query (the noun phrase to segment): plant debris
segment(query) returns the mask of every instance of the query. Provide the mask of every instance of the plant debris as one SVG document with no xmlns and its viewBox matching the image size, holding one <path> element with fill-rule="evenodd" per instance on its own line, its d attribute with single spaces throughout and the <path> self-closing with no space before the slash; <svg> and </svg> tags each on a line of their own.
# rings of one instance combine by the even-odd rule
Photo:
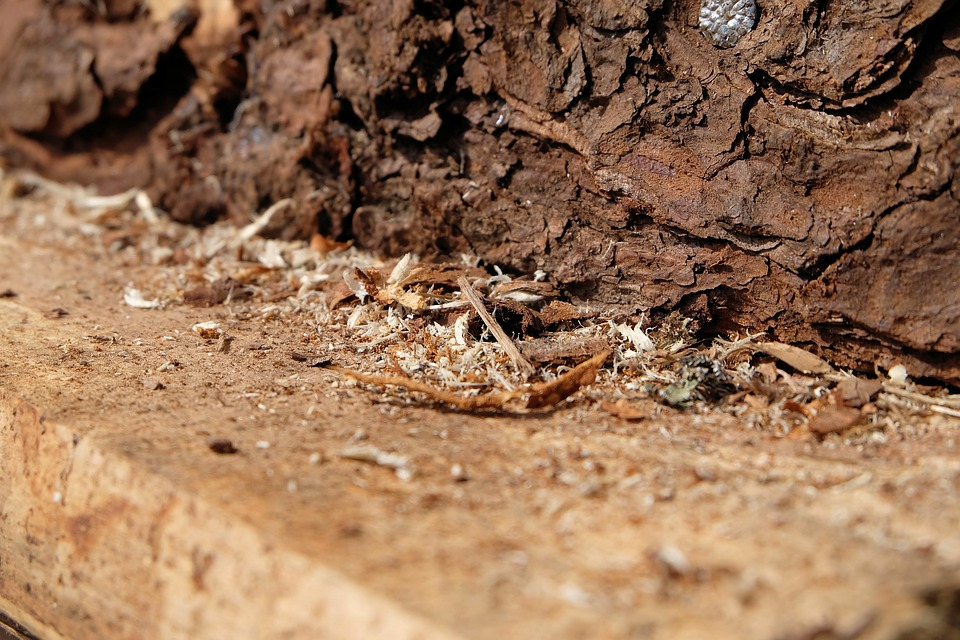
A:
<svg viewBox="0 0 960 640">
<path fill-rule="evenodd" d="M 824 375 L 834 373 L 834 369 L 827 362 L 815 355 L 805 350 L 795 346 L 772 341 L 768 342 L 756 343 L 756 349 L 781 361 L 794 369 L 803 373 Z"/>
<path fill-rule="evenodd" d="M 294 203 L 280 200 L 241 229 L 221 222 L 202 229 L 179 225 L 135 191 L 105 198 L 34 177 L 18 178 L 33 189 L 25 198 L 46 199 L 48 232 L 101 240 L 101 251 L 122 254 L 128 263 L 156 265 L 159 274 L 153 280 L 128 284 L 123 303 L 134 308 L 153 309 L 168 305 L 223 308 L 232 320 L 248 313 L 265 321 L 287 322 L 297 316 L 314 325 L 325 346 L 295 351 L 289 356 L 308 367 L 322 367 L 394 395 L 418 394 L 429 402 L 468 412 L 524 412 L 557 408 L 569 398 L 596 403 L 623 420 L 639 420 L 666 407 L 693 413 L 726 412 L 737 416 L 747 426 L 779 435 L 857 438 L 895 433 L 914 416 L 934 414 L 960 419 L 960 399 L 944 390 L 916 385 L 902 365 L 891 366 L 884 381 L 839 372 L 818 356 L 794 345 L 764 341 L 762 334 L 703 337 L 696 321 L 674 312 L 653 321 L 649 315 L 610 317 L 566 301 L 545 273 L 513 275 L 466 255 L 458 262 L 423 262 L 411 253 L 397 260 L 384 259 L 318 235 L 309 242 L 268 239 L 262 235 L 277 211 Z M 216 340 L 216 353 L 228 354 L 231 339 L 219 322 L 196 324 L 192 331 L 206 340 Z M 30 216 L 8 219 L 31 234 Z M 272 350 L 269 335 L 246 349 Z"/>
<path fill-rule="evenodd" d="M 846 431 L 858 423 L 864 417 L 857 408 L 840 405 L 830 405 L 819 411 L 809 422 L 808 427 L 811 432 L 821 435 Z"/>
<path fill-rule="evenodd" d="M 494 392 L 473 396 L 464 396 L 433 387 L 417 380 L 401 376 L 384 376 L 367 374 L 343 369 L 331 369 L 344 375 L 365 383 L 377 386 L 397 386 L 426 395 L 433 400 L 466 411 L 507 411 L 512 401 L 526 397 L 524 409 L 539 409 L 555 406 L 576 392 L 582 387 L 592 384 L 596 378 L 597 371 L 611 354 L 610 350 L 599 353 L 553 380 L 529 385 L 526 388 L 500 392 Z"/>
<path fill-rule="evenodd" d="M 386 452 L 373 445 L 366 444 L 364 445 L 352 445 L 343 449 L 338 453 L 341 458 L 369 463 L 392 469 L 400 480 L 408 481 L 413 478 L 414 469 L 411 465 L 409 459 L 405 456 L 394 453 Z"/>
<path fill-rule="evenodd" d="M 162 304 L 158 299 L 146 299 L 142 292 L 132 286 L 127 286 L 124 291 L 123 298 L 124 303 L 131 307 L 141 309 L 156 309 L 161 308 Z"/>
<path fill-rule="evenodd" d="M 462 293 L 471 304 L 479 316 L 517 368 L 525 378 L 533 374 L 535 370 L 532 364 L 527 360 L 495 319 L 486 309 L 482 300 L 465 277 L 461 276 L 457 281 Z"/>
</svg>

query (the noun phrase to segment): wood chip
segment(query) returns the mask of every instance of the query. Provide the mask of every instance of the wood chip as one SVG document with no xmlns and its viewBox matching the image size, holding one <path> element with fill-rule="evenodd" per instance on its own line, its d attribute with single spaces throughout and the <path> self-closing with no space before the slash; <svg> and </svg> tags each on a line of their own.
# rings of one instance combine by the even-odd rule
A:
<svg viewBox="0 0 960 640">
<path fill-rule="evenodd" d="M 154 391 L 163 389 L 164 387 L 163 383 L 159 380 L 155 378 L 146 378 L 141 381 L 141 383 L 146 389 Z"/>
<path fill-rule="evenodd" d="M 839 405 L 832 405 L 824 408 L 810 421 L 808 427 L 811 432 L 821 435 L 842 432 L 856 425 L 861 420 L 862 416 L 861 412 L 857 409 L 850 407 Z"/>
<path fill-rule="evenodd" d="M 880 380 L 869 380 L 853 377 L 849 377 L 841 381 L 837 386 L 834 392 L 845 406 L 860 408 L 875 398 L 882 388 L 883 384 Z"/>
<path fill-rule="evenodd" d="M 523 341 L 520 345 L 523 355 L 533 362 L 558 364 L 579 361 L 610 347 L 604 338 L 594 336 L 583 336 L 558 334 Z"/>
<path fill-rule="evenodd" d="M 397 283 L 405 287 L 422 285 L 426 286 L 443 287 L 449 290 L 456 290 L 458 278 L 465 276 L 481 277 L 486 274 L 482 269 L 469 267 L 455 263 L 440 263 L 436 264 L 422 264 L 412 268 L 408 274 Z"/>
<path fill-rule="evenodd" d="M 823 375 L 835 372 L 833 368 L 825 361 L 817 356 L 801 348 L 778 342 L 753 343 L 759 351 L 767 354 L 788 365 L 794 369 L 803 373 Z"/>
<path fill-rule="evenodd" d="M 544 307 L 539 313 L 541 321 L 545 327 L 559 324 L 564 322 L 589 319 L 595 316 L 595 312 L 587 310 L 582 310 L 574 305 L 563 301 L 554 300 Z"/>
<path fill-rule="evenodd" d="M 223 455 L 230 455 L 238 453 L 238 450 L 231 440 L 223 438 L 215 438 L 208 441 L 208 448 L 215 453 Z"/>
<path fill-rule="evenodd" d="M 466 277 L 460 276 L 457 281 L 463 295 L 471 304 L 497 341 L 525 379 L 534 373 L 535 369 L 531 363 L 524 357 L 515 344 L 487 310 L 483 301 L 470 284 Z"/>
</svg>

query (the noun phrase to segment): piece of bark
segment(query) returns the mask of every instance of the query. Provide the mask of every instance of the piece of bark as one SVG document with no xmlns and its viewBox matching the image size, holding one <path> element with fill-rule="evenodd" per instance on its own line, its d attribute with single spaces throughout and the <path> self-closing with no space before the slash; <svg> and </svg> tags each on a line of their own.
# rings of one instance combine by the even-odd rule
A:
<svg viewBox="0 0 960 640">
<path fill-rule="evenodd" d="M 795 346 L 776 342 L 768 342 L 756 344 L 758 350 L 771 356 L 800 372 L 808 374 L 828 374 L 834 371 L 832 367 L 822 359 L 808 351 Z"/>
<path fill-rule="evenodd" d="M 573 361 L 579 361 L 610 347 L 605 339 L 593 336 L 579 336 L 564 334 L 559 335 L 550 335 L 523 341 L 519 344 L 522 352 L 530 361 L 540 364 L 552 363 L 557 364 Z"/>
<path fill-rule="evenodd" d="M 578 320 L 585 320 L 595 316 L 595 312 L 588 310 L 583 310 L 567 302 L 553 300 L 540 310 L 538 314 L 543 325 L 547 327 Z"/>
</svg>

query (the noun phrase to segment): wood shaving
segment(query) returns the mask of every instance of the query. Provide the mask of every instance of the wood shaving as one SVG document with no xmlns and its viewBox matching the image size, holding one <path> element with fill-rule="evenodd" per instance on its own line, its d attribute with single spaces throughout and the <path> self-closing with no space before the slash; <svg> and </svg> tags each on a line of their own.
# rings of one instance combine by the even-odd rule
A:
<svg viewBox="0 0 960 640">
<path fill-rule="evenodd" d="M 132 286 L 127 286 L 124 291 L 123 298 L 124 303 L 132 308 L 147 309 L 159 309 L 163 304 L 157 299 L 146 299 L 140 291 Z"/>
<path fill-rule="evenodd" d="M 338 453 L 341 458 L 364 462 L 394 470 L 398 478 L 407 481 L 413 478 L 413 470 L 408 457 L 399 454 L 384 451 L 373 445 L 353 445 L 345 448 Z"/>
<path fill-rule="evenodd" d="M 472 305 L 481 319 L 508 356 L 520 372 L 526 378 L 533 374 L 536 368 L 527 360 L 493 317 L 487 310 L 482 300 L 465 277 L 461 276 L 457 281 L 462 293 Z"/>
</svg>

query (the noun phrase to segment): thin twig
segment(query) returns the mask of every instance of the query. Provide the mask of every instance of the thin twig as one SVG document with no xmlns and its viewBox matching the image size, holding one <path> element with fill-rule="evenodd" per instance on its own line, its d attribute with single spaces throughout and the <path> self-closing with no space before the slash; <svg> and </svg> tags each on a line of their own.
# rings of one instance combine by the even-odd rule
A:
<svg viewBox="0 0 960 640">
<path fill-rule="evenodd" d="M 960 410 L 953 409 L 940 405 L 931 405 L 928 407 L 930 411 L 956 418 L 960 418 Z"/>
<path fill-rule="evenodd" d="M 935 405 L 952 408 L 960 408 L 960 395 L 937 396 L 921 394 L 903 389 L 894 384 L 885 382 L 883 385 L 883 390 L 888 393 L 907 399 L 926 405 Z"/>
<path fill-rule="evenodd" d="M 457 281 L 462 293 L 474 308 L 479 316 L 525 379 L 534 373 L 535 368 L 521 353 L 517 347 L 495 319 L 487 310 L 483 301 L 470 284 L 465 276 L 460 276 Z"/>
</svg>

